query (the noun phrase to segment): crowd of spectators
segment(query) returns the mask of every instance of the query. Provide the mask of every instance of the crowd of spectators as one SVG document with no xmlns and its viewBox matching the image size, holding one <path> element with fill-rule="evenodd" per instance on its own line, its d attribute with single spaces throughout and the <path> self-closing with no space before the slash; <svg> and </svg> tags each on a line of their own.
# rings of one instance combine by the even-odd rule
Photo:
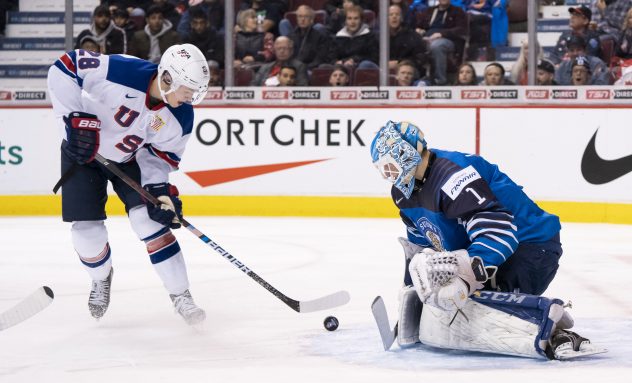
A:
<svg viewBox="0 0 632 383">
<path fill-rule="evenodd" d="M 356 73 L 379 70 L 379 45 L 378 0 L 332 0 L 312 1 L 290 0 L 236 0 L 234 31 L 226 31 L 224 23 L 224 0 L 103 0 L 93 13 L 91 26 L 76 37 L 76 47 L 108 54 L 125 53 L 155 62 L 170 45 L 189 42 L 199 47 L 208 60 L 212 75 L 212 85 L 222 86 L 225 58 L 224 35 L 230 32 L 234 37 L 234 55 L 233 68 L 237 85 L 275 86 L 288 84 L 297 86 L 318 85 L 346 86 L 358 84 Z M 405 86 L 486 85 L 528 84 L 527 49 L 531 45 L 524 41 L 518 58 L 509 71 L 499 62 L 489 63 L 479 78 L 471 61 L 477 61 L 480 49 L 493 49 L 507 44 L 507 8 L 511 3 L 525 0 L 390 0 L 387 22 L 390 49 L 388 59 L 389 85 Z M 611 84 L 617 79 L 616 68 L 626 60 L 632 60 L 632 0 L 592 0 L 591 5 L 569 6 L 569 29 L 562 33 L 552 52 L 546 52 L 536 43 L 538 54 L 537 83 L 568 85 L 578 82 L 574 72 L 588 72 L 586 81 L 592 85 Z M 18 0 L 0 0 L 2 10 L 13 9 Z M 313 9 L 309 4 L 321 4 L 320 9 Z M 372 76 L 376 86 L 379 77 Z"/>
</svg>

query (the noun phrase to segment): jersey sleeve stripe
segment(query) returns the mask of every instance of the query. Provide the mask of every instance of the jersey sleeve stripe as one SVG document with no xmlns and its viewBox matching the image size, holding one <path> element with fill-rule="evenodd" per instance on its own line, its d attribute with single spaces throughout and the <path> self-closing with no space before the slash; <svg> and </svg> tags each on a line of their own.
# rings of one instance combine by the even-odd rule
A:
<svg viewBox="0 0 632 383">
<path fill-rule="evenodd" d="M 476 241 L 478 242 L 473 242 L 468 250 L 470 256 L 474 255 L 478 255 L 476 251 L 472 251 L 470 247 L 477 246 L 481 246 L 486 248 L 492 251 L 500 256 L 501 260 L 498 261 L 490 259 L 488 255 L 490 254 L 488 251 L 484 251 L 481 257 L 486 265 L 497 265 L 501 264 L 506 260 L 506 256 L 500 251 L 482 242 Z"/>
<path fill-rule="evenodd" d="M 177 169 L 179 165 L 180 159 L 178 156 L 173 153 L 169 152 L 164 152 L 157 149 L 151 146 L 149 146 L 149 152 L 153 155 L 157 157 L 162 159 L 174 168 Z"/>
<path fill-rule="evenodd" d="M 512 230 L 517 231 L 517 227 L 510 222 L 508 222 L 504 220 L 494 219 L 481 218 L 477 218 L 468 222 L 466 229 L 467 231 L 471 231 L 474 226 L 479 224 L 490 223 L 499 225 L 504 225 L 509 226 Z M 482 226 L 484 225 L 479 225 Z"/>
<path fill-rule="evenodd" d="M 515 251 L 509 243 L 502 239 L 494 235 L 490 234 L 486 234 L 485 237 L 488 237 L 501 244 L 508 248 L 510 250 L 510 254 L 511 254 Z"/>
<path fill-rule="evenodd" d="M 510 237 L 517 245 L 519 242 L 512 232 L 510 231 L 493 228 L 483 228 L 474 232 L 470 233 L 470 240 L 475 240 L 473 239 L 481 235 L 492 232 L 500 234 L 504 235 L 502 236 Z"/>
<path fill-rule="evenodd" d="M 414 228 L 408 227 L 407 230 L 409 234 L 414 236 L 417 237 L 422 237 L 416 228 Z"/>
<path fill-rule="evenodd" d="M 75 63 L 75 59 L 70 57 L 71 56 L 67 53 L 62 56 L 61 56 L 59 60 L 61 61 L 66 68 L 76 76 L 77 72 Z M 74 52 L 70 52 L 73 53 L 74 55 Z"/>
</svg>

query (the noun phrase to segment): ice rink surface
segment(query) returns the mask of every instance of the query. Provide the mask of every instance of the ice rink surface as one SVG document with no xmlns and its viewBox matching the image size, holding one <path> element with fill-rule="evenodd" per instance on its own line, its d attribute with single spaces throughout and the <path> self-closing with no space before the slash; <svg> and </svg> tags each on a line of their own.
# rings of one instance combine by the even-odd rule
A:
<svg viewBox="0 0 632 383">
<path fill-rule="evenodd" d="M 57 296 L 51 306 L 27 321 L 0 333 L 0 383 L 21 382 L 153 382 L 364 382 L 569 382 L 632 382 L 632 297 L 630 293 L 632 269 L 632 226 L 591 224 L 563 224 L 562 239 L 565 250 L 558 275 L 544 295 L 572 301 L 575 330 L 610 351 L 606 354 L 580 360 L 563 362 L 458 352 L 446 352 L 421 346 L 384 352 L 369 309 L 374 296 L 383 295 L 393 323 L 397 313 L 397 295 L 403 272 L 403 253 L 395 237 L 404 234 L 403 225 L 396 219 L 345 219 L 189 217 L 191 222 L 278 289 L 294 299 L 307 300 L 344 289 L 352 295 L 348 305 L 324 312 L 297 314 L 183 228 L 176 233 L 187 260 L 193 297 L 208 315 L 203 331 L 192 330 L 173 311 L 170 300 L 149 262 L 144 246 L 136 239 L 126 218 L 116 216 L 107 221 L 115 270 L 109 311 L 99 323 L 91 317 L 86 306 L 91 283 L 72 248 L 69 227 L 57 217 L 35 218 L 4 217 L 0 219 L 0 312 L 10 307 L 41 285 L 51 286 Z M 341 322 L 338 331 L 328 333 L 321 324 L 327 315 L 336 315 Z"/>
</svg>

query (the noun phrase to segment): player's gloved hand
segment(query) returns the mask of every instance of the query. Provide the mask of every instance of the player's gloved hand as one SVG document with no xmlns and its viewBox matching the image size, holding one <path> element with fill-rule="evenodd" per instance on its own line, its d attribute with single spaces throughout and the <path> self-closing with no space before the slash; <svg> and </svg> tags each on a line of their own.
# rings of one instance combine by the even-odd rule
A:
<svg viewBox="0 0 632 383">
<path fill-rule="evenodd" d="M 94 158 L 99 148 L 100 121 L 96 115 L 80 112 L 73 112 L 63 118 L 66 125 L 67 143 L 64 147 L 64 152 L 72 159 L 81 165 L 91 162 Z"/>
<path fill-rule="evenodd" d="M 148 184 L 144 186 L 145 190 L 146 190 L 160 201 L 160 205 L 156 206 L 150 202 L 147 202 L 147 208 L 149 217 L 155 221 L 173 229 L 177 229 L 181 227 L 180 219 L 183 219 L 182 210 L 182 203 L 178 196 L 179 194 L 177 187 L 168 183 L 159 183 L 157 184 Z"/>
<path fill-rule="evenodd" d="M 467 250 L 462 250 L 439 252 L 427 248 L 414 256 L 409 266 L 409 270 L 413 284 L 421 301 L 426 304 L 448 311 L 458 310 L 464 306 L 469 296 L 475 291 L 483 288 L 483 283 L 489 278 L 480 257 L 469 257 Z"/>
</svg>

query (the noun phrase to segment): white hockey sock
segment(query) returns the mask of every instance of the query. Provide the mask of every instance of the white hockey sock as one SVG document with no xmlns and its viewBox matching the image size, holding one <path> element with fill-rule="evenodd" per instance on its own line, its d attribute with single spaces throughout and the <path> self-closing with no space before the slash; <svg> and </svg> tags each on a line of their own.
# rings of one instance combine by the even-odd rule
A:
<svg viewBox="0 0 632 383">
<path fill-rule="evenodd" d="M 108 241 L 108 233 L 103 221 L 77 221 L 72 223 L 71 233 L 73 245 L 82 263 L 90 276 L 94 280 L 102 280 L 108 277 L 111 267 L 111 252 Z"/>
<path fill-rule="evenodd" d="M 171 231 L 166 227 L 150 219 L 145 206 L 139 206 L 129 210 L 129 216 L 132 226 L 138 237 L 146 243 L 148 253 L 156 271 L 161 279 L 165 287 L 170 294 L 180 294 L 187 290 L 189 285 L 185 262 L 177 240 Z"/>
</svg>

